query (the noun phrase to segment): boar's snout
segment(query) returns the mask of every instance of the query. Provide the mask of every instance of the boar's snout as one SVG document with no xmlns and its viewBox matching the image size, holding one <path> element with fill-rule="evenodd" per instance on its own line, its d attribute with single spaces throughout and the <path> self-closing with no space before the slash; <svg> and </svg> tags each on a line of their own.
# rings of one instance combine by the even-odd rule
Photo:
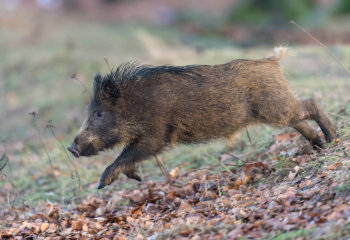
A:
<svg viewBox="0 0 350 240">
<path fill-rule="evenodd" d="M 77 135 L 74 140 L 71 146 L 67 147 L 67 150 L 72 153 L 72 154 L 75 158 L 79 158 L 81 156 L 90 156 L 95 155 L 97 154 L 99 150 L 98 146 L 96 146 L 96 143 L 99 141 L 96 139 L 93 140 L 95 141 L 89 141 L 89 137 L 90 139 L 92 138 L 91 136 L 81 135 Z"/>
<path fill-rule="evenodd" d="M 67 150 L 71 152 L 75 158 L 79 158 L 80 154 L 76 148 L 76 145 L 74 141 L 70 147 L 67 147 Z"/>
</svg>

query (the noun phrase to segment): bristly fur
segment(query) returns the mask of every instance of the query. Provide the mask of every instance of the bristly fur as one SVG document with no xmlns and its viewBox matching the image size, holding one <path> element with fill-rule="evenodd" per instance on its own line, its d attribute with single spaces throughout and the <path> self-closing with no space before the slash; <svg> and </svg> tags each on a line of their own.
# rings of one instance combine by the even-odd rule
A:
<svg viewBox="0 0 350 240">
<path fill-rule="evenodd" d="M 287 54 L 288 48 L 284 46 L 278 46 L 280 47 L 275 47 L 274 49 L 275 55 L 273 57 L 278 61 L 280 60 Z"/>
<path fill-rule="evenodd" d="M 142 78 L 146 79 L 151 77 L 155 78 L 159 78 L 163 74 L 165 73 L 177 75 L 191 77 L 202 77 L 201 75 L 194 71 L 198 65 L 178 66 L 165 65 L 159 66 L 141 65 L 136 62 L 129 62 L 122 64 L 115 70 L 103 77 L 102 83 L 108 81 L 114 81 L 117 87 L 121 89 L 127 87 L 128 83 L 139 80 Z"/>
<path fill-rule="evenodd" d="M 120 65 L 114 70 L 113 70 L 108 74 L 102 77 L 100 73 L 96 74 L 94 80 L 92 96 L 90 102 L 89 109 L 93 108 L 93 106 L 101 102 L 101 96 L 103 96 L 103 90 L 108 86 L 110 90 L 117 92 L 116 96 L 119 96 L 120 91 L 128 87 L 131 83 L 134 83 L 138 81 L 154 79 L 154 80 L 159 79 L 163 80 L 163 74 L 171 74 L 175 76 L 195 80 L 202 81 L 205 77 L 198 73 L 198 68 L 205 65 L 198 66 L 200 65 L 175 66 L 167 65 L 158 66 L 144 65 L 139 64 L 136 62 L 128 62 Z M 115 102 L 117 101 L 117 98 L 113 98 L 109 97 L 109 99 Z"/>
<path fill-rule="evenodd" d="M 215 65 L 166 66 L 150 66 L 133 63 L 123 64 L 106 76 L 97 75 L 94 82 L 94 98 L 90 104 L 88 117 L 84 124 L 83 130 L 78 133 L 71 148 L 74 152 L 81 156 L 88 156 L 120 143 L 126 143 L 125 147 L 114 163 L 107 167 L 101 177 L 99 188 L 109 185 L 117 178 L 121 171 L 129 177 L 136 178 L 134 164 L 159 154 L 171 144 L 186 144 L 201 143 L 220 138 L 228 138 L 240 130 L 251 125 L 262 124 L 268 124 L 274 127 L 290 126 L 300 132 L 312 145 L 316 149 L 323 148 L 323 142 L 316 130 L 308 124 L 306 120 L 315 120 L 320 127 L 328 143 L 338 136 L 331 120 L 313 99 L 299 101 L 293 93 L 277 61 L 285 54 L 285 48 L 277 48 L 275 56 L 267 58 L 252 60 L 236 60 L 228 63 Z"/>
</svg>

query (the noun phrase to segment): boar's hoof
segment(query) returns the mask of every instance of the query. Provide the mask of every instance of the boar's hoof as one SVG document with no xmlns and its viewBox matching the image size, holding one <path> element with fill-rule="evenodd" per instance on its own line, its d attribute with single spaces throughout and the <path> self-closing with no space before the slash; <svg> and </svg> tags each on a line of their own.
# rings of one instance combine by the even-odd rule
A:
<svg viewBox="0 0 350 240">
<path fill-rule="evenodd" d="M 99 184 L 97 188 L 97 189 L 101 189 L 105 187 L 105 185 L 101 182 L 99 182 Z"/>
<path fill-rule="evenodd" d="M 97 188 L 97 189 L 101 189 L 105 187 L 106 186 L 110 185 L 114 180 L 113 178 L 108 180 L 108 181 L 105 180 L 101 178 L 99 182 L 99 184 Z"/>
<path fill-rule="evenodd" d="M 121 171 L 121 169 L 117 167 L 113 166 L 115 165 L 111 165 L 107 167 L 103 173 L 100 178 L 100 183 L 99 181 L 98 189 L 101 189 L 108 185 L 110 185 L 113 181 L 117 179 Z"/>
</svg>

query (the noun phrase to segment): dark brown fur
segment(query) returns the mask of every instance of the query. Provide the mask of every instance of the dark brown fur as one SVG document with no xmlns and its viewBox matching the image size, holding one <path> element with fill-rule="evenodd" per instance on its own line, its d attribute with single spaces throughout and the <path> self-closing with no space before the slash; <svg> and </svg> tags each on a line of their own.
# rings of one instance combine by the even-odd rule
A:
<svg viewBox="0 0 350 240">
<path fill-rule="evenodd" d="M 122 171 L 128 176 L 139 180 L 134 168 L 135 163 L 158 154 L 171 143 L 200 143 L 223 137 L 228 138 L 241 129 L 254 124 L 268 124 L 275 127 L 282 127 L 289 126 L 295 128 L 316 148 L 323 148 L 323 143 L 315 131 L 305 120 L 315 120 L 322 130 L 328 143 L 336 137 L 336 131 L 330 120 L 313 99 L 300 101 L 292 94 L 289 85 L 282 72 L 278 62 L 284 53 L 284 49 L 279 49 L 274 57 L 256 60 L 235 60 L 228 63 L 210 66 L 206 65 L 197 65 L 181 67 L 163 66 L 157 67 L 132 64 L 123 65 L 103 78 L 97 74 L 94 83 L 94 90 L 86 122 L 76 137 L 73 144 L 69 149 L 77 156 L 82 155 L 88 156 L 120 143 L 125 143 L 123 151 L 113 164 L 107 167 L 101 177 L 99 189 L 112 183 Z"/>
</svg>

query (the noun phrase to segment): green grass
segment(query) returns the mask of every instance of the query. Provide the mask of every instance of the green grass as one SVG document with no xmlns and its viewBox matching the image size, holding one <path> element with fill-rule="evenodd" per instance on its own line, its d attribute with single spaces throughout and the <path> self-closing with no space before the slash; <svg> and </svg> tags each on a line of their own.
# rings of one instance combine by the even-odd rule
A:
<svg viewBox="0 0 350 240">
<path fill-rule="evenodd" d="M 290 160 L 288 158 L 284 157 L 280 157 L 278 160 L 277 164 L 276 165 L 277 168 L 280 169 L 285 169 L 290 164 Z"/>
<path fill-rule="evenodd" d="M 274 240 L 292 240 L 298 238 L 305 238 L 310 237 L 312 233 L 315 230 L 298 229 L 300 230 L 290 231 L 292 232 L 281 233 L 269 239 Z"/>
</svg>

